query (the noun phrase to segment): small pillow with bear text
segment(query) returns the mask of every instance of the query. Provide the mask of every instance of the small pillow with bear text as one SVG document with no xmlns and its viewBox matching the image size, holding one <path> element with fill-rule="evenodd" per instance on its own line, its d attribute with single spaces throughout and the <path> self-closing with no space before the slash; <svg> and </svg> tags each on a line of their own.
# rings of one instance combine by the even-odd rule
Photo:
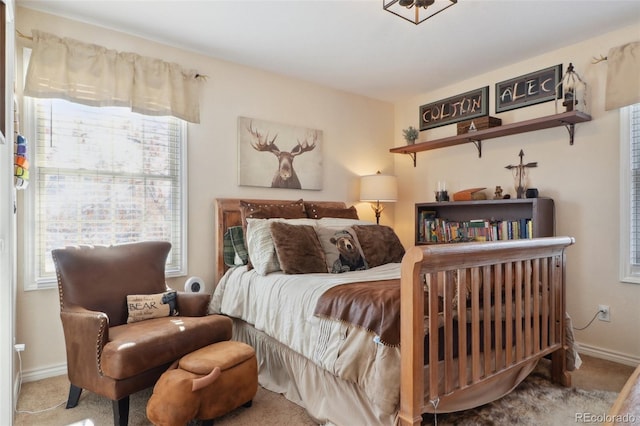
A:
<svg viewBox="0 0 640 426">
<path fill-rule="evenodd" d="M 177 294 L 175 290 L 164 292 L 163 293 L 142 295 L 128 295 L 127 300 L 128 318 L 126 323 L 131 323 L 150 319 L 170 316 L 174 316 L 178 314 L 176 300 Z"/>
</svg>

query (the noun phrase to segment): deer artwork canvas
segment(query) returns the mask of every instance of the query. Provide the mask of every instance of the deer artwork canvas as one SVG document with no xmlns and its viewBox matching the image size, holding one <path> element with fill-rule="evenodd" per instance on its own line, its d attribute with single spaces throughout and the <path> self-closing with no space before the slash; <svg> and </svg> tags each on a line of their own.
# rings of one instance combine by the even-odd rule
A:
<svg viewBox="0 0 640 426">
<path fill-rule="evenodd" d="M 312 129 L 282 124 L 246 117 L 238 117 L 238 126 L 239 186 L 256 186 L 276 188 L 315 190 L 321 190 L 323 181 L 322 170 L 322 130 Z"/>
</svg>

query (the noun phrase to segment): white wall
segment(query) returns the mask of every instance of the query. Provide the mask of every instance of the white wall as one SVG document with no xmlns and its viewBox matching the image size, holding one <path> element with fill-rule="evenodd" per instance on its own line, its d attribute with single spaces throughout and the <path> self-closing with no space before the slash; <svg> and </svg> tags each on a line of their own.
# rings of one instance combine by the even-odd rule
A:
<svg viewBox="0 0 640 426">
<path fill-rule="evenodd" d="M 214 201 L 215 197 L 239 197 L 323 200 L 343 200 L 349 203 L 356 203 L 359 189 L 358 176 L 380 171 L 393 173 L 393 158 L 388 153 L 393 137 L 393 105 L 386 103 L 198 55 L 116 32 L 20 8 L 17 12 L 17 28 L 24 34 L 30 34 L 31 29 L 37 29 L 61 36 L 74 38 L 121 51 L 128 51 L 179 63 L 186 68 L 192 68 L 209 77 L 202 87 L 201 104 L 201 124 L 188 126 L 189 208 L 188 252 L 189 256 L 188 275 L 203 277 L 208 290 L 213 290 L 216 259 Z M 323 130 L 323 157 L 324 179 L 322 191 L 303 191 L 237 186 L 237 116 L 243 116 Z M 20 285 L 18 291 L 18 338 L 27 345 L 23 358 L 26 378 L 58 374 L 66 359 L 59 315 L 57 290 L 23 292 Z M 363 203 L 357 203 L 361 218 L 374 220 L 371 209 Z M 168 281 L 175 289 L 183 289 L 186 276 Z M 393 224 L 393 209 L 388 209 L 381 220 Z"/>
<path fill-rule="evenodd" d="M 554 103 L 550 102 L 495 114 L 494 88 L 495 83 L 561 63 L 565 72 L 570 61 L 588 85 L 592 121 L 576 125 L 574 146 L 570 146 L 568 132 L 562 127 L 489 140 L 483 143 L 481 159 L 472 144 L 418 153 L 417 167 L 413 168 L 410 158 L 404 155 L 395 154 L 395 170 L 401 184 L 400 201 L 396 207 L 396 229 L 405 245 L 413 244 L 414 203 L 434 201 L 433 191 L 439 181 L 446 181 L 450 194 L 466 188 L 486 187 L 488 196 L 492 197 L 496 185 L 515 197 L 511 174 L 504 166 L 519 163 L 518 152 L 523 148 L 526 162 L 538 161 L 538 167 L 530 170 L 531 186 L 539 189 L 540 195 L 554 198 L 556 210 L 556 234 L 576 237 L 576 244 L 568 249 L 567 307 L 575 326 L 583 326 L 592 318 L 599 304 L 611 305 L 611 322 L 595 321 L 587 330 L 575 332 L 584 352 L 632 364 L 640 362 L 640 334 L 636 331 L 640 325 L 640 285 L 621 283 L 618 278 L 619 248 L 619 111 L 603 111 L 607 63 L 591 64 L 592 58 L 607 55 L 609 48 L 637 40 L 639 24 L 520 62 L 429 93 L 420 94 L 395 105 L 395 146 L 403 145 L 400 131 L 410 125 L 418 127 L 418 106 L 484 86 L 490 85 L 490 113 L 508 124 L 555 113 Z M 431 140 L 456 134 L 456 124 L 422 132 L 419 141 Z"/>
</svg>

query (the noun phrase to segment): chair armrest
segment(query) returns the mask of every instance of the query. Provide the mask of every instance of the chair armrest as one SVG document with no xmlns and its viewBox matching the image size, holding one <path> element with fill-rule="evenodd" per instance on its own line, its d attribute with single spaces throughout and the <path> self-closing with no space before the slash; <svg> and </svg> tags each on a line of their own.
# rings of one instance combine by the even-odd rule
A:
<svg viewBox="0 0 640 426">
<path fill-rule="evenodd" d="M 65 306 L 64 310 L 60 312 L 61 319 L 64 331 L 69 330 L 71 337 L 78 336 L 79 338 L 73 340 L 82 340 L 90 337 L 92 342 L 96 342 L 96 338 L 101 335 L 100 340 L 103 344 L 107 342 L 109 337 L 109 319 L 106 313 L 98 311 L 94 311 L 78 306 Z M 92 343 L 93 347 L 96 344 Z"/>
<path fill-rule="evenodd" d="M 80 386 L 89 378 L 101 374 L 99 362 L 103 347 L 109 340 L 109 320 L 107 315 L 102 312 L 93 311 L 80 307 L 65 307 L 60 314 L 66 344 L 68 371 L 71 382 Z"/>
<path fill-rule="evenodd" d="M 211 294 L 199 293 L 177 292 L 177 309 L 180 316 L 186 316 L 193 317 L 204 316 L 208 314 L 209 305 L 211 298 Z"/>
</svg>

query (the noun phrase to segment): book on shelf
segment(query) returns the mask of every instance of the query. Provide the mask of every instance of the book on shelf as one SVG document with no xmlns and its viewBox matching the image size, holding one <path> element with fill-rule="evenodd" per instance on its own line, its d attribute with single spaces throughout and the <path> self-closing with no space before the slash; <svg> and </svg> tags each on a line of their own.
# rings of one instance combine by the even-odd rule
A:
<svg viewBox="0 0 640 426">
<path fill-rule="evenodd" d="M 441 243 L 458 242 L 481 241 L 491 241 L 533 238 L 533 221 L 529 219 L 501 220 L 495 220 L 477 219 L 465 221 L 450 221 L 446 219 L 437 217 L 431 214 L 426 214 L 421 219 L 419 223 L 419 231 L 420 241 L 426 243 Z"/>
<path fill-rule="evenodd" d="M 432 223 L 435 219 L 437 214 L 436 211 L 426 210 L 419 211 L 418 224 L 419 230 L 418 228 L 419 241 L 427 242 L 431 242 L 431 235 Z"/>
</svg>

